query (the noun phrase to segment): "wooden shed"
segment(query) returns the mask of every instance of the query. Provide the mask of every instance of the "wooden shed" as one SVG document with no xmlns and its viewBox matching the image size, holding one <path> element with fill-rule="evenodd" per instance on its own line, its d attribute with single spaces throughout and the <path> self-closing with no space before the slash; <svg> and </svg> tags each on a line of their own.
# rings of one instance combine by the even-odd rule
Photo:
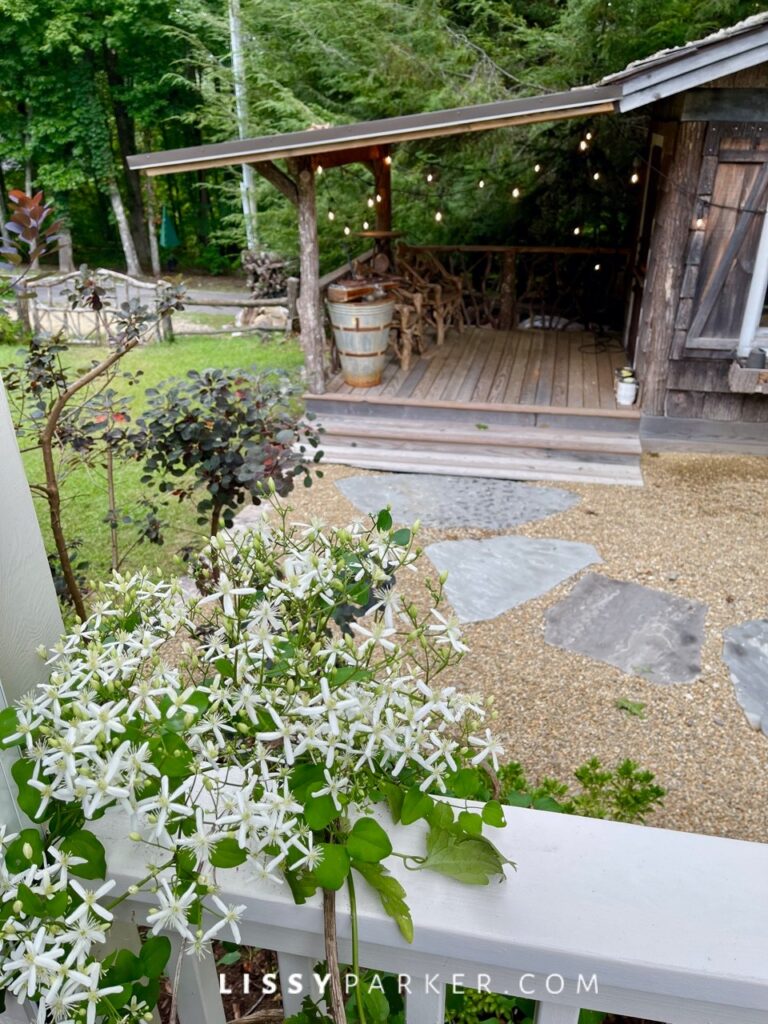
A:
<svg viewBox="0 0 768 1024">
<path fill-rule="evenodd" d="M 768 342 L 768 317 L 765 313 L 768 268 L 768 12 L 702 39 L 646 58 L 595 85 L 556 94 L 139 156 L 130 159 L 133 168 L 155 175 L 249 161 L 298 207 L 301 254 L 301 334 L 308 370 L 308 402 L 328 427 L 327 450 L 339 461 L 366 466 L 527 478 L 577 478 L 640 482 L 637 457 L 642 450 L 730 450 L 768 454 L 768 372 L 757 365 Z M 496 330 L 450 332 L 441 351 L 421 354 L 413 366 L 392 363 L 380 386 L 354 389 L 329 373 L 319 277 L 314 187 L 315 168 L 359 161 L 371 165 L 383 198 L 376 227 L 391 228 L 390 156 L 399 142 L 571 117 L 619 116 L 634 111 L 649 115 L 649 134 L 639 231 L 626 278 L 623 352 L 608 355 L 535 320 L 521 323 L 517 312 L 515 262 L 524 251 L 514 245 L 493 247 L 508 270 L 506 303 Z M 640 382 L 639 403 L 628 410 L 615 405 L 611 383 L 617 366 L 630 361 Z M 579 249 L 552 246 L 552 253 L 579 253 Z"/>
</svg>

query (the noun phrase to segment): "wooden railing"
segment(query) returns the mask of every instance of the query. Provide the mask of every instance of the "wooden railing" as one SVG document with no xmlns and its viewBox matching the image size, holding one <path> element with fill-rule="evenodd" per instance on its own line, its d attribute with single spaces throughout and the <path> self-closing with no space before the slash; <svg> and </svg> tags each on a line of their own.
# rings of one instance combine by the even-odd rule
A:
<svg viewBox="0 0 768 1024">
<path fill-rule="evenodd" d="M 520 326 L 560 328 L 576 323 L 586 328 L 596 326 L 622 326 L 628 283 L 630 249 L 596 246 L 432 245 L 406 247 L 410 253 L 429 254 L 463 282 L 463 316 L 466 323 L 506 330 Z"/>
<path fill-rule="evenodd" d="M 393 858 L 392 870 L 406 888 L 416 930 L 412 946 L 406 943 L 364 883 L 357 885 L 361 965 L 402 976 L 407 1024 L 443 1024 L 447 987 L 464 986 L 536 999 L 536 1024 L 577 1024 L 580 1007 L 677 1024 L 766 1024 L 768 1015 L 768 845 L 752 843 L 517 808 L 505 808 L 507 828 L 492 831 L 494 841 L 517 866 L 505 882 L 487 888 L 467 886 L 430 872 L 408 872 Z M 321 904 L 317 898 L 296 907 L 287 886 L 250 882 L 243 870 L 218 874 L 223 901 L 246 905 L 242 942 L 277 951 L 287 1016 L 298 1011 L 304 993 L 311 993 L 313 965 L 324 959 Z M 181 1024 L 224 1024 L 217 972 L 211 957 L 202 961 L 183 955 L 177 999 Z M 141 876 L 136 844 L 126 839 L 127 822 L 109 816 L 95 825 L 109 852 L 110 871 L 122 891 Z M 338 894 L 341 962 L 351 963 L 350 925 L 343 893 Z M 412 827 L 394 829 L 393 840 L 397 852 L 415 852 L 423 842 Z M 138 895 L 122 912 L 140 925 L 148 907 Z"/>
</svg>

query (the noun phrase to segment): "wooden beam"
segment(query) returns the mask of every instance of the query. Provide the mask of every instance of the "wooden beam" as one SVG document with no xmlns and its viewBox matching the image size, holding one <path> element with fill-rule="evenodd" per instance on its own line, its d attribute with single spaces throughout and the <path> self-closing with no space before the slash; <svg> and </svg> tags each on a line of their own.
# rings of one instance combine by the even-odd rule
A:
<svg viewBox="0 0 768 1024">
<path fill-rule="evenodd" d="M 300 323 L 300 340 L 304 352 L 306 379 L 308 386 L 314 393 L 321 394 L 325 391 L 324 359 L 325 340 L 319 282 L 319 251 L 316 212 L 315 174 L 310 156 L 291 161 L 290 167 L 297 185 L 300 264 L 300 291 L 297 303 Z"/>
<path fill-rule="evenodd" d="M 768 122 L 768 89 L 760 88 L 751 89 L 739 88 L 702 88 L 693 90 L 685 94 L 681 116 L 681 121 L 734 122 Z"/>
<path fill-rule="evenodd" d="M 313 170 L 320 166 L 325 170 L 351 163 L 369 163 L 381 159 L 388 151 L 389 147 L 377 145 L 372 145 L 364 148 L 352 149 L 346 148 L 312 157 Z"/>
<path fill-rule="evenodd" d="M 253 165 L 260 175 L 268 181 L 275 187 L 294 205 L 298 205 L 298 196 L 297 187 L 295 181 L 284 172 L 272 161 L 264 161 Z"/>
<path fill-rule="evenodd" d="M 373 162 L 374 184 L 377 196 L 381 196 L 381 201 L 376 202 L 376 231 L 392 231 L 392 204 L 391 181 L 391 158 L 389 152 L 389 147 L 381 147 L 383 153 Z"/>
<path fill-rule="evenodd" d="M 655 217 L 655 228 L 651 242 L 649 266 L 642 302 L 638 335 L 637 364 L 641 382 L 643 413 L 650 415 L 664 415 L 666 384 L 689 232 L 697 198 L 690 188 L 690 183 L 698 180 L 706 130 L 705 122 L 686 122 L 680 126 L 674 159 L 664 183 Z"/>
</svg>

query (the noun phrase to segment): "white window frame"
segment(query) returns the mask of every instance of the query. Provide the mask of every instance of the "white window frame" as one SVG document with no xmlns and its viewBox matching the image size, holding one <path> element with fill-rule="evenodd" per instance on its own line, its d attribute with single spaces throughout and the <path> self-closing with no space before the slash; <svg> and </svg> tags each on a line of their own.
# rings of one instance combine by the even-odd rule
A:
<svg viewBox="0 0 768 1024">
<path fill-rule="evenodd" d="M 747 357 L 753 348 L 758 337 L 759 327 L 768 288 L 768 210 L 764 215 L 760 238 L 754 261 L 754 268 L 747 296 L 737 350 L 737 357 Z M 768 344 L 768 336 L 765 343 Z"/>
</svg>

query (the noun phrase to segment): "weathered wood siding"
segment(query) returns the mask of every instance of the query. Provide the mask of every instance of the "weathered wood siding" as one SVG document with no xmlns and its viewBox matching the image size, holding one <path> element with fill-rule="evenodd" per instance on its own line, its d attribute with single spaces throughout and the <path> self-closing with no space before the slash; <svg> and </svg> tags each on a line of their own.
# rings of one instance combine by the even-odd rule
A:
<svg viewBox="0 0 768 1024">
<path fill-rule="evenodd" d="M 719 91 L 718 107 L 710 122 L 689 119 L 690 112 L 702 106 L 684 101 L 685 116 L 676 131 L 656 213 L 645 291 L 640 316 L 637 364 L 643 385 L 642 409 L 646 415 L 727 421 L 768 422 L 768 402 L 765 397 L 733 394 L 728 387 L 728 368 L 736 349 L 768 196 L 768 121 L 727 121 L 729 104 Z M 762 89 L 768 86 L 768 66 L 764 65 L 708 84 L 706 90 L 729 90 Z M 659 108 L 656 113 L 667 139 L 671 139 L 670 119 L 680 114 Z"/>
</svg>

